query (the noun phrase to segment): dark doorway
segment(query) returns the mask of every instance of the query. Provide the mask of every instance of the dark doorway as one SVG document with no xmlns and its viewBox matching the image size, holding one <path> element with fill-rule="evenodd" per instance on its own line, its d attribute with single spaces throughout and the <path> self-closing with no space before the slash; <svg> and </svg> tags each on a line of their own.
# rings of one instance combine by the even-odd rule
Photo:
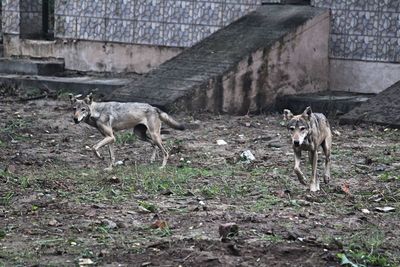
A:
<svg viewBox="0 0 400 267">
<path fill-rule="evenodd" d="M 54 37 L 54 0 L 20 0 L 20 37 L 26 39 L 37 39 L 52 40 Z"/>
</svg>

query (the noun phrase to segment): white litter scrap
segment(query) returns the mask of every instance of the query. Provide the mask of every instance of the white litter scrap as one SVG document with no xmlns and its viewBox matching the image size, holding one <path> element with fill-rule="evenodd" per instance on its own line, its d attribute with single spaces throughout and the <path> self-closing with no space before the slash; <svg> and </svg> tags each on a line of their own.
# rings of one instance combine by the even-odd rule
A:
<svg viewBox="0 0 400 267">
<path fill-rule="evenodd" d="M 244 150 L 246 151 L 242 152 L 240 156 L 242 161 L 245 163 L 249 163 L 255 160 L 256 159 L 255 157 L 250 150 Z"/>
<path fill-rule="evenodd" d="M 217 142 L 217 145 L 227 145 L 227 142 L 221 139 L 219 139 L 215 142 Z"/>
</svg>

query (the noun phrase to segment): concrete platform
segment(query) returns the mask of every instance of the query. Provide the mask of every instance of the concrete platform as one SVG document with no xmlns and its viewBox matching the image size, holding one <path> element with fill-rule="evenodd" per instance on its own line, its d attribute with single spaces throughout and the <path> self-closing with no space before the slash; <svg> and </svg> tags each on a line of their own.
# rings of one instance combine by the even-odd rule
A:
<svg viewBox="0 0 400 267">
<path fill-rule="evenodd" d="M 0 58 L 0 73 L 12 74 L 33 75 L 44 75 L 48 76 L 52 75 L 56 75 L 64 71 L 64 60 L 58 60 L 54 59 L 50 60 L 28 59 L 12 58 Z"/>
<path fill-rule="evenodd" d="M 340 123 L 346 124 L 369 123 L 373 123 L 390 127 L 396 128 L 400 128 L 400 81 L 373 97 L 358 107 L 353 109 L 344 115 L 340 119 Z"/>
<path fill-rule="evenodd" d="M 282 112 L 286 108 L 291 110 L 294 114 L 298 114 L 304 111 L 307 106 L 311 106 L 312 110 L 315 112 L 325 113 L 324 114 L 329 117 L 336 117 L 344 114 L 366 102 L 371 98 L 375 96 L 374 94 L 363 94 L 346 92 L 330 91 L 323 92 L 307 94 L 291 95 L 281 96 L 277 98 L 275 110 L 278 112 Z"/>
<path fill-rule="evenodd" d="M 114 91 L 105 99 L 109 101 L 134 102 L 147 102 L 167 110 L 208 111 L 216 113 L 245 114 L 249 112 L 255 113 L 273 107 L 278 91 L 287 90 L 297 93 L 312 92 L 316 90 L 326 90 L 328 86 L 328 51 L 329 11 L 308 6 L 288 5 L 265 5 L 215 33 L 144 76 L 128 85 Z"/>
<path fill-rule="evenodd" d="M 61 93 L 64 92 L 80 94 L 86 94 L 92 91 L 95 91 L 97 96 L 101 98 L 105 97 L 115 90 L 131 82 L 131 79 L 117 78 L 106 78 L 85 76 L 79 77 L 58 77 L 50 76 L 28 75 L 4 74 L 0 74 L 0 84 L 6 83 L 14 85 L 25 90 L 41 88 L 47 88 L 55 92 Z"/>
</svg>

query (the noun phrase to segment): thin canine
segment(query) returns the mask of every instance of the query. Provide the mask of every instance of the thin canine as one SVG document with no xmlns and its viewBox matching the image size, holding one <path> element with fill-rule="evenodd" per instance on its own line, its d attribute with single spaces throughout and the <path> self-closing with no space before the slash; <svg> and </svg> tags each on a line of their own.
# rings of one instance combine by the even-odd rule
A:
<svg viewBox="0 0 400 267">
<path fill-rule="evenodd" d="M 108 145 L 110 158 L 110 162 L 106 170 L 111 170 L 115 164 L 114 147 L 115 138 L 114 131 L 126 129 L 132 129 L 139 139 L 150 143 L 154 148 L 151 158 L 152 163 L 155 159 L 158 147 L 163 155 L 163 159 L 161 168 L 165 167 L 169 155 L 162 143 L 161 134 L 161 122 L 164 122 L 172 128 L 180 130 L 184 130 L 184 125 L 176 121 L 166 113 L 157 108 L 145 103 L 131 103 L 109 102 L 94 102 L 91 93 L 82 100 L 76 98 L 80 96 L 69 95 L 70 101 L 74 110 L 73 119 L 76 124 L 84 122 L 96 128 L 105 138 L 93 146 L 93 150 L 96 156 L 103 159 L 98 150 L 103 146 Z"/>
<path fill-rule="evenodd" d="M 306 178 L 300 169 L 301 151 L 308 151 L 310 161 L 312 165 L 312 175 L 310 185 L 310 191 L 314 192 L 320 190 L 319 180 L 317 177 L 317 172 L 318 150 L 319 146 L 321 146 L 325 155 L 324 183 L 328 184 L 331 176 L 330 172 L 331 164 L 331 159 L 330 159 L 332 143 L 332 135 L 329 122 L 325 116 L 321 113 L 313 113 L 311 107 L 307 107 L 302 114 L 297 115 L 293 115 L 291 111 L 287 109 L 284 110 L 284 120 L 288 121 L 287 127 L 290 132 L 291 136 L 295 159 L 294 166 L 294 170 L 301 184 L 307 185 Z"/>
</svg>

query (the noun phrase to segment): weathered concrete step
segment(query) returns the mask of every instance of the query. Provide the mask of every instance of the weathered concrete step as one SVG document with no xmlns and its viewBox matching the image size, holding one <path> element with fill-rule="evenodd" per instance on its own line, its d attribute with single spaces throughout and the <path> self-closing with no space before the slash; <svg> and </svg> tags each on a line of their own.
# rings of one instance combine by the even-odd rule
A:
<svg viewBox="0 0 400 267">
<path fill-rule="evenodd" d="M 0 73 L 11 74 L 36 75 L 47 75 L 47 76 L 60 74 L 60 73 L 64 72 L 64 60 L 58 60 L 54 59 L 50 60 L 28 59 L 12 58 L 0 58 Z"/>
<path fill-rule="evenodd" d="M 329 11 L 308 6 L 266 5 L 247 15 L 228 26 L 218 31 L 137 80 L 112 92 L 103 100 L 110 101 L 133 102 L 147 102 L 170 110 L 210 111 L 218 113 L 245 114 L 249 112 L 258 112 L 267 108 L 274 103 L 277 92 L 283 87 L 289 88 L 293 92 L 300 92 L 311 87 L 327 89 Z"/>
<path fill-rule="evenodd" d="M 293 95 L 289 95 L 277 97 L 276 104 L 276 111 L 281 113 L 285 109 L 289 109 L 295 114 L 302 113 L 307 106 L 311 106 L 313 111 L 323 113 L 327 116 L 332 117 L 336 117 L 348 112 L 354 108 L 359 106 L 367 101 L 375 95 L 371 94 L 365 94 L 345 92 L 333 91 L 325 91 L 325 92 L 306 94 Z"/>
<path fill-rule="evenodd" d="M 109 94 L 114 90 L 123 86 L 132 81 L 130 79 L 116 78 L 104 78 L 87 76 L 77 77 L 65 77 L 43 76 L 34 75 L 34 76 L 10 74 L 0 74 L 0 84 L 12 84 L 20 88 L 24 88 L 25 90 L 41 88 L 47 88 L 50 90 L 61 93 L 63 92 L 67 92 L 79 94 L 86 94 L 92 91 L 97 91 L 98 97 L 103 97 Z"/>
</svg>

